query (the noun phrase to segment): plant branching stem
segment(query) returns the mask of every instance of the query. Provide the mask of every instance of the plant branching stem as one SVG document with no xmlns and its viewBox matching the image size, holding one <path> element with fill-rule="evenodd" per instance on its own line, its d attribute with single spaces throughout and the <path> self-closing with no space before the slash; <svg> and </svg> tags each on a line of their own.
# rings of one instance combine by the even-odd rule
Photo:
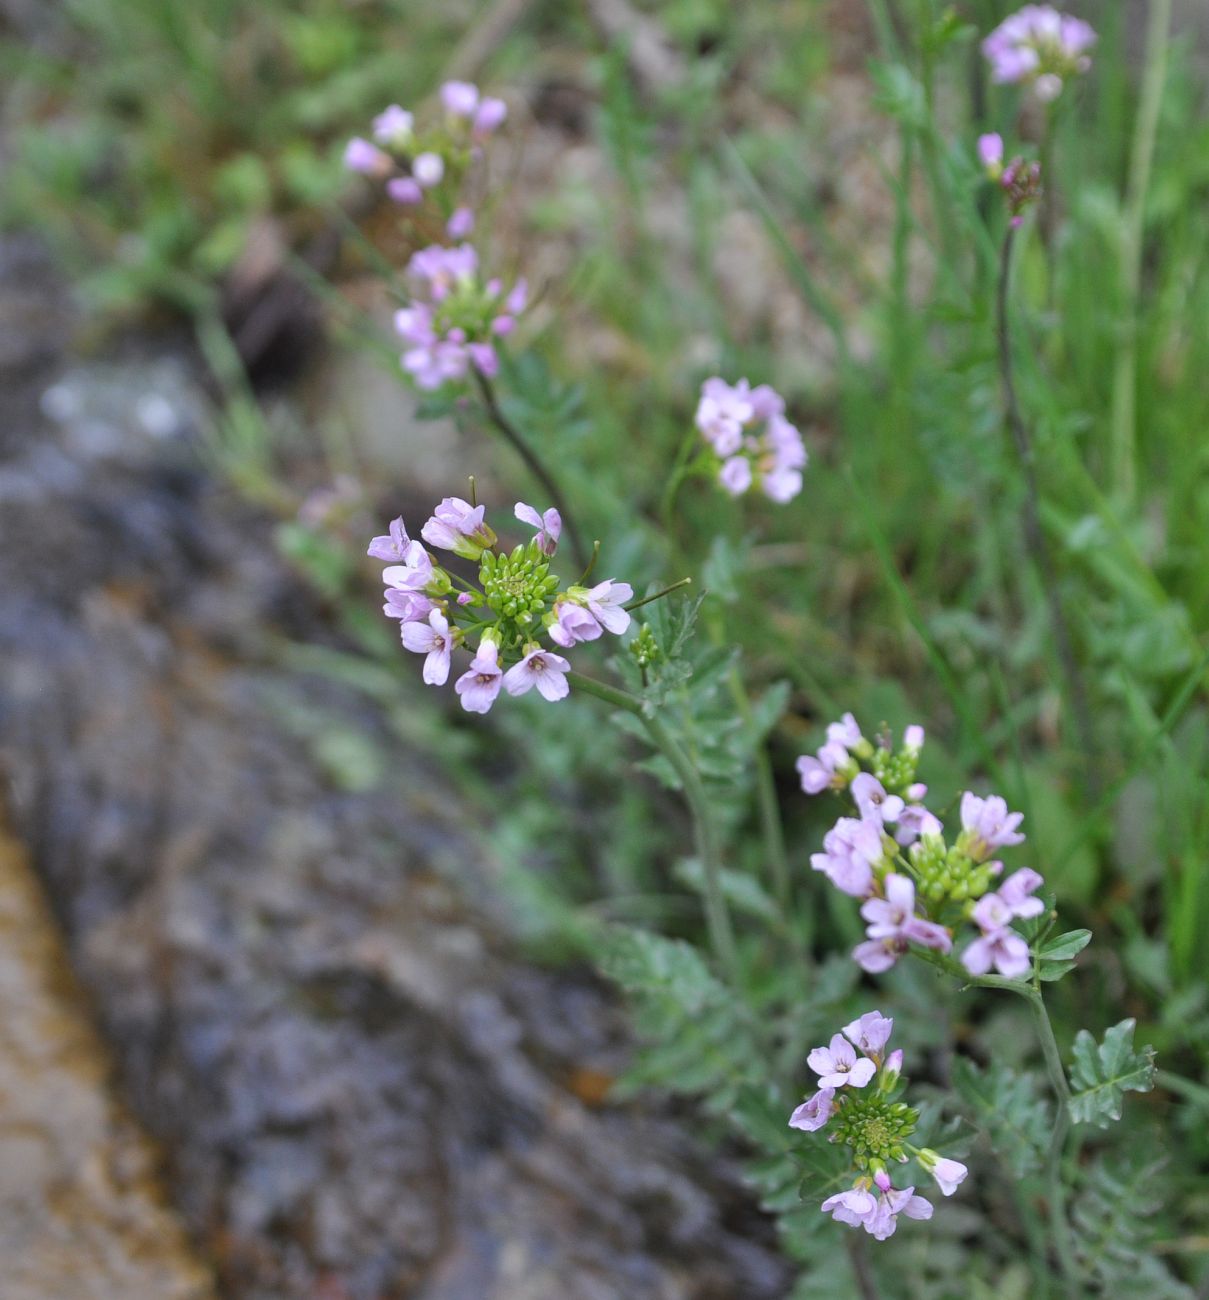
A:
<svg viewBox="0 0 1209 1300">
<path fill-rule="evenodd" d="M 1121 323 L 1114 368 L 1110 433 L 1111 483 L 1115 495 L 1124 503 L 1130 503 L 1135 495 L 1137 446 L 1136 411 L 1138 318 L 1144 213 L 1167 66 L 1167 54 L 1172 14 L 1172 0 L 1151 0 L 1139 104 L 1132 145 L 1122 224 L 1120 262 Z"/>
<path fill-rule="evenodd" d="M 1033 442 L 1020 408 L 1015 384 L 1009 316 L 1010 277 L 1015 230 L 1009 227 L 1002 248 L 997 290 L 996 311 L 999 366 L 1005 406 L 1005 416 L 1023 473 L 1025 487 L 1023 521 L 1025 544 L 1044 590 L 1055 647 L 1066 683 L 1068 699 L 1084 757 L 1085 786 L 1093 797 L 1097 786 L 1095 737 L 1085 684 L 1076 658 L 1064 609 L 1058 591 L 1055 573 L 1040 519 L 1040 493 Z"/>
<path fill-rule="evenodd" d="M 558 511 L 567 533 L 576 562 L 581 569 L 587 569 L 591 559 L 590 553 L 586 550 L 572 516 L 568 510 L 565 498 L 556 482 L 543 463 L 502 410 L 491 381 L 476 370 L 474 374 L 486 413 L 491 422 L 518 454 Z"/>
<path fill-rule="evenodd" d="M 720 851 L 707 794 L 695 765 L 659 718 L 651 715 L 638 698 L 624 691 L 575 672 L 568 674 L 571 686 L 638 717 L 655 745 L 664 755 L 680 780 L 693 825 L 696 847 L 702 863 L 705 883 L 704 902 L 705 917 L 712 948 L 733 986 L 738 988 L 741 972 L 731 919 L 722 888 Z"/>
</svg>

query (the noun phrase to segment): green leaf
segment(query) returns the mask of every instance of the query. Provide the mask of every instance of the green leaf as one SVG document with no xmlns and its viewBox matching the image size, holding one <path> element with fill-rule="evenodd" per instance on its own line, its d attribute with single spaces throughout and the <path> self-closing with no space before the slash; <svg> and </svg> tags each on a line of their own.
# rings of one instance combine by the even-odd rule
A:
<svg viewBox="0 0 1209 1300">
<path fill-rule="evenodd" d="M 1071 1209 L 1071 1222 L 1078 1262 L 1098 1295 L 1156 1300 L 1192 1300 L 1193 1290 L 1175 1279 L 1164 1262 L 1152 1252 L 1152 1243 L 1163 1221 L 1159 1215 L 1168 1192 L 1165 1161 L 1149 1157 L 1162 1144 L 1156 1132 L 1151 1140 L 1133 1141 L 1128 1155 L 1095 1160 L 1081 1173 Z"/>
<path fill-rule="evenodd" d="M 953 1061 L 951 1074 L 954 1086 L 975 1121 L 985 1133 L 992 1148 L 1006 1163 L 1018 1179 L 1039 1169 L 1052 1125 L 1048 1104 L 1037 1095 L 1036 1081 L 1031 1077 L 1005 1068 L 982 1069 L 966 1058 L 959 1057 Z"/>
<path fill-rule="evenodd" d="M 1099 1045 L 1087 1030 L 1080 1030 L 1074 1041 L 1071 1078 L 1075 1091 L 1068 1104 L 1072 1119 L 1077 1123 L 1093 1123 L 1102 1128 L 1120 1119 L 1124 1091 L 1146 1092 L 1154 1087 L 1154 1048 L 1147 1046 L 1136 1052 L 1133 1047 L 1133 1037 L 1136 1021 L 1131 1017 L 1106 1031 L 1103 1043 Z"/>
<path fill-rule="evenodd" d="M 1065 961 L 1071 959 L 1086 947 L 1092 938 L 1092 933 L 1084 928 L 1068 932 L 1050 940 L 1041 947 L 1038 954 L 1042 960 Z"/>
<path fill-rule="evenodd" d="M 697 951 L 685 941 L 664 938 L 650 932 L 617 926 L 609 936 L 601 961 L 603 972 L 628 991 L 650 995 L 654 993 L 671 998 L 686 1015 L 696 1014 L 710 1003 L 729 996 L 724 988 L 712 974 Z"/>
</svg>

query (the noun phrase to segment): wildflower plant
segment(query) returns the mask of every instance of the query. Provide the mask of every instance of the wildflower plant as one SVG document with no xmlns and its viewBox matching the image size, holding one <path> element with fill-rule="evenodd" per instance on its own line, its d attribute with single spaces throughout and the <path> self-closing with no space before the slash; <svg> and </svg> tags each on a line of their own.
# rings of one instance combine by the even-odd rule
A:
<svg viewBox="0 0 1209 1300">
<path fill-rule="evenodd" d="M 635 770 L 682 797 L 693 834 L 671 875 L 700 900 L 705 943 L 681 920 L 674 934 L 617 921 L 589 927 L 601 965 L 633 998 L 638 1025 L 651 1044 L 628 1080 L 690 1097 L 738 1131 L 753 1150 L 748 1176 L 780 1220 L 787 1249 L 814 1265 L 822 1255 L 808 1244 L 844 1230 L 860 1278 L 865 1240 L 888 1242 L 907 1221 L 942 1220 L 934 1197 L 986 1201 L 997 1158 L 1005 1184 L 1017 1185 L 1035 1280 L 1048 1287 L 1056 1269 L 1065 1295 L 1104 1283 L 1104 1261 L 1083 1245 L 1085 1177 L 1076 1159 L 1071 1126 L 1104 1127 L 1120 1119 L 1125 1094 L 1154 1086 L 1153 1051 L 1134 1047 L 1132 1019 L 1096 1035 L 1082 1029 L 1066 1056 L 1047 1009 L 1048 988 L 1072 973 L 1092 933 L 1058 926 L 1059 900 L 1038 868 L 1031 819 L 968 772 L 951 799 L 933 793 L 921 723 L 893 731 L 844 712 L 796 761 L 797 785 L 831 823 L 812 843 L 786 843 L 777 768 L 769 743 L 795 697 L 782 682 L 751 692 L 726 598 L 680 592 L 687 580 L 661 586 L 648 564 L 646 594 L 636 598 L 632 581 L 591 579 L 597 550 L 586 556 L 573 530 L 585 501 L 561 485 L 576 476 L 572 443 L 543 457 L 517 419 L 520 364 L 501 350 L 526 302 L 526 284 L 485 276 L 476 249 L 451 227 L 445 241 L 417 251 L 407 265 L 408 303 L 396 315 L 404 371 L 423 391 L 455 393 L 444 410 L 463 416 L 476 392 L 481 415 L 519 454 L 550 508 L 518 502 L 506 527 L 471 499 L 445 498 L 413 540 L 399 518 L 368 549 L 384 565 L 385 616 L 399 621 L 403 651 L 422 657 L 424 682 L 453 689 L 465 712 L 485 715 L 502 694 L 594 698 L 638 749 Z M 676 491 L 690 478 L 789 509 L 801 492 L 808 453 L 783 397 L 769 385 L 713 376 L 681 402 L 697 401 L 691 425 L 657 492 L 669 534 L 653 552 L 707 568 L 674 537 Z M 1004 424 L 1024 471 L 1023 533 L 1039 574 L 1049 573 L 1031 442 L 1015 394 L 1008 309 L 1012 249 L 1043 182 L 1040 163 L 1006 155 L 1002 136 L 989 130 L 979 137 L 976 158 L 1005 201 L 982 217 L 977 253 L 995 285 L 995 328 Z M 1053 100 L 1072 76 L 1088 71 L 1094 35 L 1084 22 L 1030 5 L 984 40 L 996 82 L 1028 84 L 1040 99 Z M 1012 997 L 1029 1014 L 1036 1042 L 980 1061 L 943 1022 L 958 992 Z M 375 149 L 394 131 L 389 164 L 358 148 L 359 168 L 382 179 L 413 179 L 425 151 L 452 163 L 440 135 L 411 141 L 411 119 L 387 113 Z M 1083 711 L 1064 612 L 1050 582 L 1045 604 L 1076 727 Z M 473 87 L 445 88 L 446 125 L 470 149 L 484 102 Z M 578 552 L 571 583 L 556 571 L 564 534 Z M 863 1011 L 875 983 L 880 1005 L 902 992 L 902 1012 Z M 762 600 L 756 566 L 732 579 Z M 989 229 L 1003 236 L 997 280 Z M 910 1053 L 915 1080 L 909 1089 L 903 1063 Z M 903 1047 L 889 1048 L 896 1019 Z"/>
</svg>

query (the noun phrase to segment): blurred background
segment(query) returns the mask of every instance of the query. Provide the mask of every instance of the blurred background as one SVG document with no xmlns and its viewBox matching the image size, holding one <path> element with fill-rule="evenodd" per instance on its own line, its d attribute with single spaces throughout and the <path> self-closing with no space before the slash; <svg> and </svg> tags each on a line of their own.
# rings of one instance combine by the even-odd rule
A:
<svg viewBox="0 0 1209 1300">
<path fill-rule="evenodd" d="M 380 609 L 365 542 L 399 512 L 410 521 L 475 474 L 483 500 L 530 499 L 524 469 L 455 403 L 417 400 L 399 376 L 382 273 L 413 251 L 396 217 L 341 166 L 343 145 L 389 102 L 421 106 L 448 77 L 476 81 L 508 100 L 509 125 L 489 161 L 491 256 L 537 290 L 503 378 L 511 415 L 565 475 L 613 574 L 641 583 L 696 573 L 757 687 L 783 681 L 787 709 L 770 738 L 793 864 L 815 913 L 815 956 L 847 952 L 861 927 L 806 866 L 830 818 L 799 795 L 792 764 L 835 715 L 928 725 L 927 781 L 948 795 L 980 776 L 1026 812 L 1035 864 L 1096 941 L 1054 998 L 1064 1037 L 1132 1014 L 1159 1051 L 1164 1086 L 1130 1106 L 1139 1148 L 1166 1150 L 1164 1238 L 1179 1286 L 1204 1288 L 1209 899 L 1209 443 L 1209 8 L 1177 0 L 1150 185 L 1133 215 L 1128 194 L 1147 6 L 1106 0 L 1076 7 L 1101 33 L 1093 72 L 1068 91 L 1052 142 L 1048 223 L 1020 251 L 1021 399 L 1035 425 L 1045 510 L 1092 726 L 1071 729 L 1041 588 L 1021 538 L 1022 477 L 1003 430 L 992 324 L 994 276 L 973 143 L 988 128 L 1036 151 L 1040 125 L 1019 100 L 989 86 L 976 40 L 1011 8 L 994 0 L 854 0 L 445 0 L 0 0 L 0 1226 L 7 1300 L 153 1298 L 498 1300 L 786 1297 L 799 1271 L 739 1171 L 740 1152 L 667 1091 L 614 1090 L 635 1052 L 624 1007 L 593 971 L 592 925 L 603 917 L 692 932 L 697 903 L 674 868 L 687 832 L 677 804 L 632 767 L 631 743 L 586 701 L 500 708 L 485 725 L 423 687 Z M 663 488 L 705 377 L 715 372 L 777 385 L 813 457 L 799 501 L 753 513 L 694 484 L 668 520 Z M 941 1077 L 940 995 L 958 1042 L 1027 1051 L 1014 1008 L 978 1013 L 907 971 L 894 993 Z M 952 1290 L 983 1230 L 959 1218 L 950 1240 L 904 1246 L 931 1294 L 1029 1294 L 1004 1262 L 997 1290 Z M 747 774 L 720 769 L 737 862 L 760 868 Z M 1137 414 L 1127 465 L 1108 434 L 1127 353 Z"/>
</svg>

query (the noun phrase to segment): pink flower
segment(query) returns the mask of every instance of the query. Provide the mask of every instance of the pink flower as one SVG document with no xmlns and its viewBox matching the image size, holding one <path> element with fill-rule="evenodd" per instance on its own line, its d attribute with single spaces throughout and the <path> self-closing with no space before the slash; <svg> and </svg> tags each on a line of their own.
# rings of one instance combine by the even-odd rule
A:
<svg viewBox="0 0 1209 1300">
<path fill-rule="evenodd" d="M 463 239 L 472 232 L 475 224 L 474 212 L 468 207 L 462 206 L 454 210 L 446 224 L 446 233 L 450 238 Z"/>
<path fill-rule="evenodd" d="M 992 80 L 997 83 L 1031 83 L 1039 97 L 1046 101 L 1052 100 L 1062 91 L 1064 78 L 1086 71 L 1092 64 L 1088 53 L 1097 40 L 1094 30 L 1085 21 L 1061 13 L 1050 5 L 1029 4 L 1007 18 L 984 39 L 982 49 L 992 68 Z"/>
<path fill-rule="evenodd" d="M 947 953 L 951 948 L 951 939 L 944 927 L 915 915 L 915 888 L 911 878 L 891 872 L 884 880 L 885 898 L 870 898 L 861 906 L 861 916 L 868 922 L 867 937 L 872 940 L 914 941 L 924 946 Z"/>
<path fill-rule="evenodd" d="M 858 810 L 862 819 L 879 825 L 897 821 L 904 808 L 904 802 L 899 796 L 889 796 L 881 783 L 870 773 L 862 772 L 853 778 L 850 789 Z"/>
<path fill-rule="evenodd" d="M 450 659 L 453 641 L 448 622 L 440 610 L 435 608 L 429 613 L 427 623 L 407 622 L 401 626 L 401 640 L 409 651 L 426 654 L 422 677 L 426 684 L 443 685 L 447 680 L 450 668 Z"/>
<path fill-rule="evenodd" d="M 466 672 L 455 682 L 455 691 L 461 696 L 462 706 L 466 711 L 484 714 L 488 712 L 499 693 L 503 674 L 498 666 L 498 648 L 492 640 L 484 640 Z"/>
<path fill-rule="evenodd" d="M 1000 884 L 997 893 L 1010 910 L 1011 916 L 1024 919 L 1042 914 L 1045 909 L 1045 904 L 1041 899 L 1031 896 L 1044 882 L 1040 874 L 1030 868 L 1022 868 L 1014 873 Z"/>
<path fill-rule="evenodd" d="M 747 491 L 754 479 L 750 462 L 745 456 L 735 455 L 724 461 L 719 471 L 718 480 L 722 487 L 732 496 L 738 496 Z"/>
<path fill-rule="evenodd" d="M 798 1106 L 793 1112 L 789 1120 L 789 1127 L 808 1132 L 816 1131 L 825 1125 L 833 1110 L 834 1089 L 822 1088 Z"/>
<path fill-rule="evenodd" d="M 440 87 L 440 98 L 447 112 L 454 116 L 468 118 L 474 113 L 479 101 L 479 92 L 477 87 L 471 83 L 459 81 L 447 81 Z"/>
<path fill-rule="evenodd" d="M 833 1195 L 823 1202 L 821 1208 L 823 1212 L 831 1214 L 836 1221 L 855 1227 L 864 1226 L 877 1210 L 877 1201 L 866 1188 L 858 1185 L 847 1191 Z"/>
<path fill-rule="evenodd" d="M 958 1187 L 968 1176 L 968 1168 L 961 1162 L 939 1156 L 935 1151 L 926 1148 L 918 1152 L 919 1162 L 926 1172 L 930 1173 L 936 1181 L 943 1195 L 947 1197 L 953 1195 Z"/>
<path fill-rule="evenodd" d="M 848 1085 L 858 1088 L 864 1087 L 873 1079 L 877 1068 L 875 1062 L 867 1058 L 858 1059 L 854 1047 L 843 1035 L 836 1033 L 832 1038 L 828 1046 L 813 1049 L 808 1056 L 807 1064 L 819 1077 L 820 1089 L 836 1089 Z"/>
<path fill-rule="evenodd" d="M 868 940 L 858 945 L 852 952 L 852 957 L 863 971 L 874 974 L 882 973 L 895 965 L 900 956 L 904 955 L 907 949 L 907 944 L 896 936 L 886 939 Z"/>
<path fill-rule="evenodd" d="M 404 549 L 402 565 L 389 566 L 383 572 L 383 579 L 386 585 L 404 591 L 415 592 L 422 591 L 432 579 L 433 567 L 431 559 L 421 544 L 412 540 Z"/>
<path fill-rule="evenodd" d="M 585 597 L 588 609 L 605 630 L 616 635 L 624 633 L 629 627 L 631 616 L 623 606 L 633 599 L 633 590 L 630 584 L 613 580 L 605 580 L 587 591 Z"/>
<path fill-rule="evenodd" d="M 515 517 L 522 522 L 529 524 L 538 530 L 534 540 L 542 553 L 548 556 L 554 555 L 561 532 L 562 524 L 561 517 L 557 509 L 551 507 L 541 515 L 533 506 L 518 502 L 514 508 Z"/>
<path fill-rule="evenodd" d="M 434 607 L 433 602 L 426 596 L 417 592 L 403 590 L 396 588 L 388 588 L 385 593 L 384 614 L 389 618 L 396 618 L 408 623 L 425 618 Z"/>
<path fill-rule="evenodd" d="M 392 200 L 403 205 L 417 205 L 423 200 L 423 189 L 412 177 L 396 177 L 389 180 L 386 185 L 386 192 Z"/>
<path fill-rule="evenodd" d="M 827 740 L 844 746 L 849 751 L 853 750 L 862 742 L 863 738 L 860 728 L 851 712 L 844 713 L 840 721 L 829 724 L 827 728 Z"/>
<path fill-rule="evenodd" d="M 862 1220 L 862 1227 L 877 1240 L 885 1240 L 895 1232 L 899 1213 L 910 1218 L 924 1220 L 932 1218 L 933 1207 L 927 1200 L 914 1194 L 914 1186 L 896 1190 L 891 1185 L 888 1175 L 882 1172 L 874 1176 L 880 1192 L 875 1212 Z"/>
<path fill-rule="evenodd" d="M 508 110 L 506 104 L 501 98 L 485 97 L 475 113 L 473 123 L 473 133 L 476 138 L 481 139 L 494 132 L 506 119 Z"/>
<path fill-rule="evenodd" d="M 703 384 L 695 419 L 695 424 L 721 457 L 733 454 L 741 446 L 742 429 L 755 415 L 747 380 L 741 380 L 734 388 L 719 377 L 712 377 Z"/>
<path fill-rule="evenodd" d="M 572 600 L 564 598 L 558 601 L 555 606 L 555 620 L 549 627 L 549 634 L 552 640 L 565 648 L 569 648 L 580 642 L 598 639 L 602 634 L 602 628 L 590 611 Z"/>
<path fill-rule="evenodd" d="M 435 508 L 434 513 L 421 530 L 421 535 L 430 545 L 462 555 L 466 558 L 478 558 L 484 548 L 494 544 L 495 535 L 484 523 L 485 506 L 473 507 L 463 499 L 447 497 Z"/>
<path fill-rule="evenodd" d="M 570 690 L 566 676 L 570 669 L 570 663 L 560 655 L 533 645 L 527 652 L 521 661 L 508 670 L 503 679 L 503 685 L 510 695 L 519 696 L 534 688 L 548 701 L 556 701 L 566 697 Z"/>
<path fill-rule="evenodd" d="M 429 151 L 419 153 L 412 161 L 411 166 L 412 175 L 419 185 L 426 189 L 435 186 L 443 179 L 445 171 L 444 159 L 437 153 Z"/>
<path fill-rule="evenodd" d="M 1023 813 L 1008 813 L 1006 801 L 1000 796 L 979 797 L 967 791 L 962 797 L 960 811 L 963 830 L 961 847 L 977 862 L 985 861 L 994 849 L 1019 844 L 1026 838 L 1016 830 L 1023 819 Z"/>
<path fill-rule="evenodd" d="M 429 246 L 414 253 L 408 263 L 407 270 L 408 275 L 426 284 L 430 295 L 435 303 L 443 301 L 459 284 L 473 282 L 478 268 L 478 256 L 473 246 L 464 243 L 452 248 L 436 245 Z"/>
<path fill-rule="evenodd" d="M 967 971 L 976 975 L 984 975 L 993 968 L 1006 978 L 1018 978 L 1026 976 L 1032 964 L 1028 947 L 1024 939 L 1013 930 L 1006 928 L 985 931 L 982 936 L 967 947 L 960 958 Z"/>
<path fill-rule="evenodd" d="M 904 847 L 908 846 L 924 835 L 940 835 L 943 830 L 943 825 L 928 809 L 918 804 L 908 804 L 897 819 L 894 836 L 897 843 Z"/>
<path fill-rule="evenodd" d="M 925 738 L 925 730 L 920 724 L 913 724 L 906 727 L 904 733 L 903 746 L 906 751 L 917 756 L 922 749 Z"/>
<path fill-rule="evenodd" d="M 850 1042 L 867 1056 L 875 1060 L 879 1060 L 892 1032 L 893 1020 L 884 1016 L 878 1011 L 874 1010 L 863 1015 L 858 1019 L 843 1027 L 843 1032 Z"/>
<path fill-rule="evenodd" d="M 874 881 L 874 867 L 881 862 L 885 851 L 880 827 L 873 823 L 852 818 L 840 818 L 824 838 L 823 852 L 811 855 L 811 869 L 823 872 L 833 884 L 843 892 L 854 897 L 866 898 L 872 890 Z"/>
<path fill-rule="evenodd" d="M 381 143 L 398 148 L 406 145 L 411 139 L 414 123 L 413 115 L 396 104 L 392 104 L 372 120 L 374 138 Z"/>
<path fill-rule="evenodd" d="M 989 177 L 996 180 L 1002 174 L 1004 151 L 1003 139 L 998 133 L 990 133 L 979 136 L 977 148 L 978 157 Z"/>
<path fill-rule="evenodd" d="M 359 137 L 353 137 L 346 146 L 343 157 L 344 166 L 350 171 L 373 177 L 383 177 L 392 170 L 394 165 L 390 157 L 371 143 Z"/>
<path fill-rule="evenodd" d="M 388 534 L 375 537 L 371 541 L 367 554 L 371 557 L 386 561 L 402 562 L 410 541 L 402 517 L 397 517 L 388 525 Z"/>
<path fill-rule="evenodd" d="M 850 761 L 849 752 L 841 745 L 830 741 L 821 747 L 816 756 L 802 755 L 796 761 L 796 768 L 799 773 L 802 791 L 811 795 L 819 793 L 828 788 L 842 788 L 845 782 L 841 771 Z"/>
</svg>

